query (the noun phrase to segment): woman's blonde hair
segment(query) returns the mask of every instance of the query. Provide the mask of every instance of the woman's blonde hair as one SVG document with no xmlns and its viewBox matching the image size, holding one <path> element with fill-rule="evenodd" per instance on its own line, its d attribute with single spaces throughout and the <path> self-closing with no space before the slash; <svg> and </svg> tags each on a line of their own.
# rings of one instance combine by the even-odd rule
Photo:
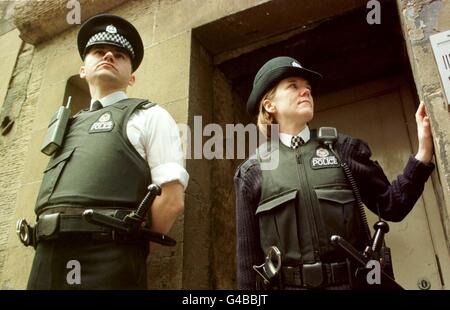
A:
<svg viewBox="0 0 450 310">
<path fill-rule="evenodd" d="M 259 113 L 257 117 L 257 125 L 259 129 L 267 138 L 271 138 L 271 136 L 272 124 L 276 124 L 277 122 L 273 115 L 266 111 L 264 107 L 263 103 L 266 99 L 268 100 L 272 100 L 275 96 L 278 84 L 277 84 L 268 91 L 266 93 L 260 101 L 259 106 Z"/>
</svg>

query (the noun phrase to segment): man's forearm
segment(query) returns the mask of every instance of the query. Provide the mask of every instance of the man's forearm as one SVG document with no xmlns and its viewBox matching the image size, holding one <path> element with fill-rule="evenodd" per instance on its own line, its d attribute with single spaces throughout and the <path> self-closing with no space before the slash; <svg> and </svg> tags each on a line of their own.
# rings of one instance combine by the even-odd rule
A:
<svg viewBox="0 0 450 310">
<path fill-rule="evenodd" d="M 151 214 L 151 224 L 152 230 L 163 234 L 167 234 L 170 230 L 174 223 L 177 217 L 183 212 L 184 208 L 184 190 L 182 185 L 178 182 L 171 182 L 162 185 L 161 187 L 162 191 L 161 195 L 156 197 L 150 210 Z"/>
</svg>

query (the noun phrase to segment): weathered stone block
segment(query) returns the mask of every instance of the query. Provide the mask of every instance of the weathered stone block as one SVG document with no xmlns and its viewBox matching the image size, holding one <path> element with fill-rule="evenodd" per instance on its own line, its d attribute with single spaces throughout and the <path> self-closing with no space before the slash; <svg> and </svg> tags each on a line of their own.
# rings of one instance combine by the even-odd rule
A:
<svg viewBox="0 0 450 310">
<path fill-rule="evenodd" d="M 20 1 L 16 7 L 15 12 L 15 23 L 21 34 L 21 38 L 27 43 L 37 44 L 53 37 L 59 34 L 73 26 L 67 22 L 66 16 L 71 11 L 67 8 L 68 0 L 47 0 L 45 1 Z M 116 6 L 126 1 L 122 0 L 96 1 L 86 0 L 78 0 L 80 9 L 81 21 L 85 20 L 91 16 L 101 12 L 105 12 Z M 53 22 L 48 22 L 50 20 Z"/>
<path fill-rule="evenodd" d="M 53 115 L 59 107 L 63 105 L 64 94 L 66 85 L 66 81 L 64 80 L 58 83 L 54 83 L 51 87 L 43 88 L 40 92 L 37 106 L 36 115 L 34 126 L 35 129 L 40 129 L 47 128 L 50 120 Z"/>
<path fill-rule="evenodd" d="M 129 89 L 130 96 L 148 98 L 152 101 L 159 103 L 165 103 L 174 101 L 188 97 L 189 73 L 190 37 L 190 32 L 186 32 L 162 43 L 151 46 L 145 50 L 146 55 L 140 67 L 136 72 L 136 85 Z"/>
<path fill-rule="evenodd" d="M 40 182 L 35 183 L 31 183 L 20 187 L 17 198 L 17 207 L 14 212 L 13 219 L 9 224 L 8 229 L 8 245 L 6 251 L 7 255 L 6 256 L 0 281 L 0 287 L 3 289 L 25 289 L 29 273 L 31 269 L 32 260 L 34 256 L 34 249 L 31 247 L 24 247 L 20 242 L 15 231 L 15 224 L 17 219 L 22 218 L 26 218 L 29 223 L 34 223 L 35 218 L 34 211 L 34 202 L 40 186 Z M 17 263 L 19 259 L 21 263 Z"/>
<path fill-rule="evenodd" d="M 42 87 L 47 88 L 52 86 L 57 83 L 66 82 L 71 76 L 79 74 L 79 69 L 83 64 L 77 50 L 75 44 L 74 47 L 66 52 L 55 57 L 49 57 L 47 62 L 44 81 Z"/>
<path fill-rule="evenodd" d="M 44 129 L 35 130 L 31 133 L 29 145 L 27 155 L 24 166 L 24 170 L 28 173 L 24 173 L 21 180 L 21 184 L 24 185 L 31 183 L 40 182 L 43 176 L 43 172 L 50 158 L 50 157 L 40 152 L 44 138 L 47 132 L 47 128 L 42 128 Z"/>
</svg>

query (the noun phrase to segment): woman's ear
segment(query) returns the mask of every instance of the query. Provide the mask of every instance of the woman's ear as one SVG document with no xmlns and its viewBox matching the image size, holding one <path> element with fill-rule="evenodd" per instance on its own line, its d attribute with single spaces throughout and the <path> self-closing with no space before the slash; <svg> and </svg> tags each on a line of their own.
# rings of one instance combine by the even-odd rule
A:
<svg viewBox="0 0 450 310">
<path fill-rule="evenodd" d="M 276 111 L 276 107 L 272 100 L 268 99 L 264 99 L 263 103 L 262 104 L 265 111 L 271 114 L 274 114 Z"/>
</svg>

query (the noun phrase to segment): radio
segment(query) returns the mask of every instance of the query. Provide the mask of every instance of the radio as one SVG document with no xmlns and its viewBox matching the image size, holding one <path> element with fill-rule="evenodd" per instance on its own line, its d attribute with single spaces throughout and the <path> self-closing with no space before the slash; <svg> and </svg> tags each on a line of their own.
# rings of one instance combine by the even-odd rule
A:
<svg viewBox="0 0 450 310">
<path fill-rule="evenodd" d="M 54 153 L 62 146 L 64 137 L 67 127 L 69 119 L 71 113 L 70 106 L 71 100 L 71 96 L 69 96 L 68 101 L 65 107 L 61 106 L 52 117 L 48 126 L 47 134 L 46 134 L 41 150 L 41 152 L 49 156 L 50 156 Z"/>
</svg>

